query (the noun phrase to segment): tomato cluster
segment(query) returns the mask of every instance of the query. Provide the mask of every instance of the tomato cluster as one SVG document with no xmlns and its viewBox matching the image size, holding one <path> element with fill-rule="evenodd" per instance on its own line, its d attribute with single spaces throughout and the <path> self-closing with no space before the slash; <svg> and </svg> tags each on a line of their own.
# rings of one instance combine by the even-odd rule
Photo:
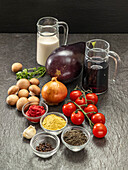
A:
<svg viewBox="0 0 128 170">
<path fill-rule="evenodd" d="M 96 106 L 95 105 L 97 104 L 98 100 L 98 96 L 94 93 L 87 93 L 86 96 L 84 92 L 84 94 L 79 90 L 75 90 L 71 92 L 70 95 L 71 102 L 68 103 L 63 105 L 62 110 L 64 114 L 68 117 L 70 117 L 73 124 L 77 125 L 81 125 L 83 122 L 86 116 L 89 121 L 89 123 L 93 126 L 93 130 L 92 131 L 95 137 L 100 138 L 104 137 L 107 133 L 107 129 L 105 125 L 105 117 L 102 113 L 98 113 L 98 110 Z"/>
</svg>

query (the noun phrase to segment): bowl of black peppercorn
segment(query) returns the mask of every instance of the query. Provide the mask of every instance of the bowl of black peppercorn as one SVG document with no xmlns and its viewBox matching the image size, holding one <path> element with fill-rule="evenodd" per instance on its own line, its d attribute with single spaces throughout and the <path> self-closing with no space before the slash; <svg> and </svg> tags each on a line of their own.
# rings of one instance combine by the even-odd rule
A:
<svg viewBox="0 0 128 170">
<path fill-rule="evenodd" d="M 43 158 L 47 158 L 52 156 L 53 155 L 58 151 L 60 144 L 60 139 L 55 135 L 45 132 L 42 132 L 38 133 L 34 136 L 33 137 L 30 142 L 30 146 L 31 146 L 33 152 L 38 156 Z"/>
</svg>

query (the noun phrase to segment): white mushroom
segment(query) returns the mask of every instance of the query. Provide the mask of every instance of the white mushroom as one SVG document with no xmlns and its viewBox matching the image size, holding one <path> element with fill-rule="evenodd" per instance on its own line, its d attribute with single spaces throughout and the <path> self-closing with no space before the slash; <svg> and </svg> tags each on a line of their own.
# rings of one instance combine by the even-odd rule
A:
<svg viewBox="0 0 128 170">
<path fill-rule="evenodd" d="M 34 96 L 32 96 L 28 98 L 29 102 L 38 102 L 39 104 L 39 100 L 40 101 L 38 97 Z"/>
<path fill-rule="evenodd" d="M 24 89 L 21 89 L 18 93 L 19 98 L 23 97 L 27 97 L 26 98 L 30 95 L 29 94 L 28 90 Z"/>
<path fill-rule="evenodd" d="M 15 94 L 17 94 L 18 90 L 19 92 L 19 87 L 16 85 L 11 86 L 8 90 L 8 95 Z"/>
<path fill-rule="evenodd" d="M 20 63 L 14 63 L 12 66 L 12 70 L 13 72 L 17 72 L 21 70 L 22 70 L 22 64 Z"/>
<path fill-rule="evenodd" d="M 30 81 L 31 85 L 37 85 L 38 86 L 40 82 L 39 81 L 37 78 L 32 78 Z"/>
<path fill-rule="evenodd" d="M 39 96 L 40 94 L 40 88 L 36 85 L 32 85 L 29 87 L 30 95 L 35 95 Z"/>
<path fill-rule="evenodd" d="M 23 137 L 28 138 L 26 139 L 30 139 L 36 134 L 36 130 L 34 126 L 31 125 L 23 131 Z"/>
<path fill-rule="evenodd" d="M 17 101 L 16 106 L 19 111 L 23 111 L 22 110 L 23 105 L 29 102 L 27 98 L 26 97 L 22 97 Z"/>
<path fill-rule="evenodd" d="M 31 85 L 30 84 L 29 80 L 22 78 L 24 79 L 21 79 L 17 81 L 17 85 L 19 88 L 20 89 L 29 89 L 27 88 Z"/>
<path fill-rule="evenodd" d="M 6 102 L 7 104 L 13 106 L 14 104 L 15 106 L 19 98 L 17 95 L 13 94 L 11 95 L 10 95 L 6 98 Z"/>
</svg>

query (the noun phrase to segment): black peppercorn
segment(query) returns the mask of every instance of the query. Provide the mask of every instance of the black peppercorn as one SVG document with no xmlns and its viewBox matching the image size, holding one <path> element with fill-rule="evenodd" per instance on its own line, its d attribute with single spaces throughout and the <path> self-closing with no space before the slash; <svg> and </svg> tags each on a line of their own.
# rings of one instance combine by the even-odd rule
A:
<svg viewBox="0 0 128 170">
<path fill-rule="evenodd" d="M 50 143 L 43 143 L 45 142 L 41 143 L 40 142 L 39 146 L 36 146 L 36 150 L 42 152 L 46 152 L 50 151 L 54 149 Z"/>
</svg>

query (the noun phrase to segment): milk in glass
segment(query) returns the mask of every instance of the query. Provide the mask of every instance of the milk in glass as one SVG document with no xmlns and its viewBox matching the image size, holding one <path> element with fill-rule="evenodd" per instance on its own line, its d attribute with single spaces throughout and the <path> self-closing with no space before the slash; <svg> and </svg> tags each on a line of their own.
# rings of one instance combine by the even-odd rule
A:
<svg viewBox="0 0 128 170">
<path fill-rule="evenodd" d="M 55 49 L 59 47 L 59 37 L 58 39 L 57 35 L 51 35 L 51 33 L 43 33 L 43 35 L 38 36 L 37 39 L 37 63 L 41 65 L 44 65 L 45 66 L 46 61 L 48 57 Z"/>
</svg>

